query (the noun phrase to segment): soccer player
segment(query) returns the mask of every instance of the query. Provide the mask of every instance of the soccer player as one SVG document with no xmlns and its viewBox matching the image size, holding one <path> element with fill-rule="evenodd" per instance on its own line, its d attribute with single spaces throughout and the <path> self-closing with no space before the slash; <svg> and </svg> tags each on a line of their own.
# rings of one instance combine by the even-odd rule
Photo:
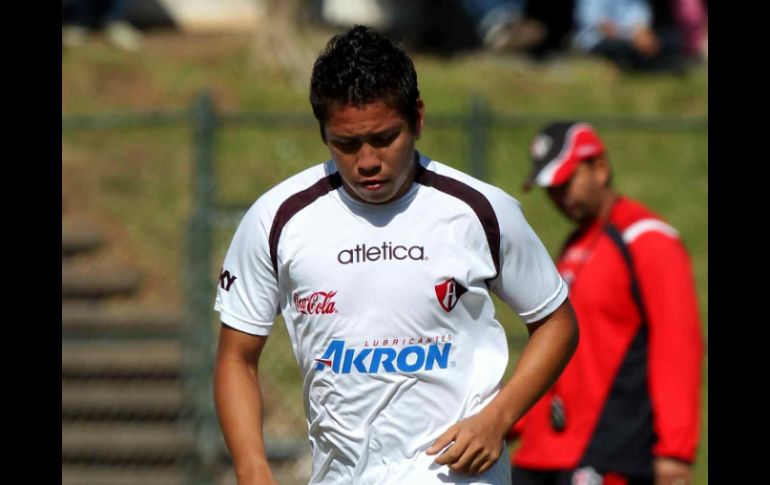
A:
<svg viewBox="0 0 770 485">
<path fill-rule="evenodd" d="M 510 484 L 510 463 L 503 439 L 508 430 L 547 389 L 565 366 L 577 345 L 577 326 L 564 283 L 541 242 L 524 219 L 517 201 L 502 191 L 416 152 L 415 143 L 423 129 L 425 112 L 411 58 L 369 27 L 358 26 L 332 39 L 314 64 L 309 99 L 332 159 L 289 178 L 260 197 L 242 219 L 224 261 L 215 306 L 222 318 L 214 382 L 216 409 L 240 484 L 274 483 L 264 452 L 258 362 L 278 311 L 283 316 L 304 381 L 303 392 L 312 457 L 311 484 Z M 505 385 L 501 381 L 509 357 L 504 330 L 496 320 L 491 291 L 500 296 L 524 321 L 531 335 L 512 376 Z"/>
<path fill-rule="evenodd" d="M 692 467 L 698 442 L 703 342 L 690 260 L 676 230 L 642 204 L 618 193 L 611 183 L 612 171 L 602 139 L 588 123 L 573 121 L 551 122 L 535 137 L 530 150 L 534 168 L 523 189 L 537 185 L 545 188 L 557 209 L 578 226 L 565 242 L 556 267 L 570 286 L 570 297 L 580 325 L 580 343 L 574 356 L 552 388 L 514 428 L 522 441 L 514 456 L 513 485 L 585 483 L 611 485 L 631 484 L 692 485 Z"/>
</svg>

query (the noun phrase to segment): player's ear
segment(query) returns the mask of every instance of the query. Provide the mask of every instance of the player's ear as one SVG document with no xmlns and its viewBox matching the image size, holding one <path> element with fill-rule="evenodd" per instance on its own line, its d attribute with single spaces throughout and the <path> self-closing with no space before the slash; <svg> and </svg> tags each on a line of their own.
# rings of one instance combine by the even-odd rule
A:
<svg viewBox="0 0 770 485">
<path fill-rule="evenodd" d="M 596 168 L 599 172 L 600 183 L 605 187 L 610 179 L 610 165 L 606 157 L 603 155 L 596 159 L 594 163 L 596 166 Z"/>
<path fill-rule="evenodd" d="M 415 131 L 414 135 L 419 136 L 422 131 L 424 123 L 425 105 L 422 99 L 418 98 L 416 102 L 417 104 L 417 118 L 415 122 Z"/>
<path fill-rule="evenodd" d="M 595 171 L 599 180 L 598 181 L 601 186 L 606 187 L 609 183 L 611 176 L 611 168 L 607 160 L 605 155 L 600 156 L 593 162 Z"/>
<path fill-rule="evenodd" d="M 323 143 L 326 144 L 327 144 L 327 140 L 325 131 L 325 127 L 323 123 L 320 123 L 320 135 Z"/>
</svg>

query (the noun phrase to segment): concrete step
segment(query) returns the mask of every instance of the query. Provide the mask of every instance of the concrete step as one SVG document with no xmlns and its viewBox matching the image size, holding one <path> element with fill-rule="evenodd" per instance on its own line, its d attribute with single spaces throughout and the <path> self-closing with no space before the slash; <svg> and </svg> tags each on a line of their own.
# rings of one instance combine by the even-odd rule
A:
<svg viewBox="0 0 770 485">
<path fill-rule="evenodd" d="M 62 299 L 87 299 L 104 298 L 112 296 L 128 296 L 137 292 L 141 278 L 139 274 L 135 269 L 120 266 L 91 268 L 62 263 Z"/>
<path fill-rule="evenodd" d="M 62 485 L 182 485 L 184 481 L 184 473 L 177 467 L 172 465 L 145 467 L 129 466 L 98 466 L 76 465 L 62 465 Z"/>
<path fill-rule="evenodd" d="M 183 428 L 179 423 L 105 422 L 93 423 L 89 422 L 62 422 L 62 464 L 107 463 L 171 463 L 188 456 L 194 452 L 194 440 L 190 427 Z"/>
<path fill-rule="evenodd" d="M 183 349 L 181 342 L 174 340 L 154 340 L 152 341 L 140 341 L 124 343 L 120 342 L 62 343 L 62 378 L 135 377 L 176 377 L 182 373 Z"/>
<path fill-rule="evenodd" d="M 92 252 L 101 247 L 104 243 L 104 238 L 100 231 L 95 227 L 81 221 L 66 221 L 62 220 L 62 256 L 69 256 L 77 254 Z"/>
<path fill-rule="evenodd" d="M 183 385 L 179 380 L 147 380 L 114 381 L 108 380 L 62 381 L 62 420 L 97 419 L 101 420 L 130 419 L 173 419 L 179 416 L 185 403 Z"/>
<path fill-rule="evenodd" d="M 177 311 L 168 309 L 140 307 L 135 305 L 127 306 L 110 306 L 97 303 L 71 302 L 64 302 L 62 306 L 62 338 L 109 337 L 169 337 L 179 335 L 183 320 L 183 316 Z"/>
</svg>

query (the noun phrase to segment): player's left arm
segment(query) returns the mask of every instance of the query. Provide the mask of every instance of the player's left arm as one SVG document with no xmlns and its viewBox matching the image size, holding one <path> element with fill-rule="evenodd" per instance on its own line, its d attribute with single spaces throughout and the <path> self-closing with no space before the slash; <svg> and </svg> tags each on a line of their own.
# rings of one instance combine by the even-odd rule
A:
<svg viewBox="0 0 770 485">
<path fill-rule="evenodd" d="M 704 349 L 702 331 L 698 310 L 697 296 L 689 256 L 678 238 L 657 232 L 650 232 L 640 236 L 630 244 L 648 320 L 649 337 L 648 358 L 648 382 L 653 411 L 653 425 L 657 440 L 654 446 L 656 485 L 692 482 L 692 469 L 699 437 L 700 418 L 701 366 Z"/>
<path fill-rule="evenodd" d="M 527 325 L 530 336 L 511 377 L 496 397 L 479 413 L 462 420 L 452 426 L 436 440 L 426 453 L 433 456 L 451 444 L 448 448 L 435 459 L 435 463 L 448 466 L 456 472 L 470 474 L 482 474 L 495 464 L 503 451 L 502 442 L 514 423 L 527 412 L 556 380 L 575 351 L 578 340 L 577 320 L 570 302 L 567 298 L 553 313 L 538 321 Z"/>
</svg>

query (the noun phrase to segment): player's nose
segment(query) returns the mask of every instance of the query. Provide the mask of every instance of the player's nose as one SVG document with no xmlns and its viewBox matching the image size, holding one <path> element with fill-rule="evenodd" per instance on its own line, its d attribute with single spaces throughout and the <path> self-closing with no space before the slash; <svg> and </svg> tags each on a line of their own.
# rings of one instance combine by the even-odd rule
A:
<svg viewBox="0 0 770 485">
<path fill-rule="evenodd" d="M 380 171 L 382 163 L 375 149 L 367 143 L 364 143 L 358 153 L 357 167 L 360 174 L 366 176 L 374 175 Z"/>
</svg>

